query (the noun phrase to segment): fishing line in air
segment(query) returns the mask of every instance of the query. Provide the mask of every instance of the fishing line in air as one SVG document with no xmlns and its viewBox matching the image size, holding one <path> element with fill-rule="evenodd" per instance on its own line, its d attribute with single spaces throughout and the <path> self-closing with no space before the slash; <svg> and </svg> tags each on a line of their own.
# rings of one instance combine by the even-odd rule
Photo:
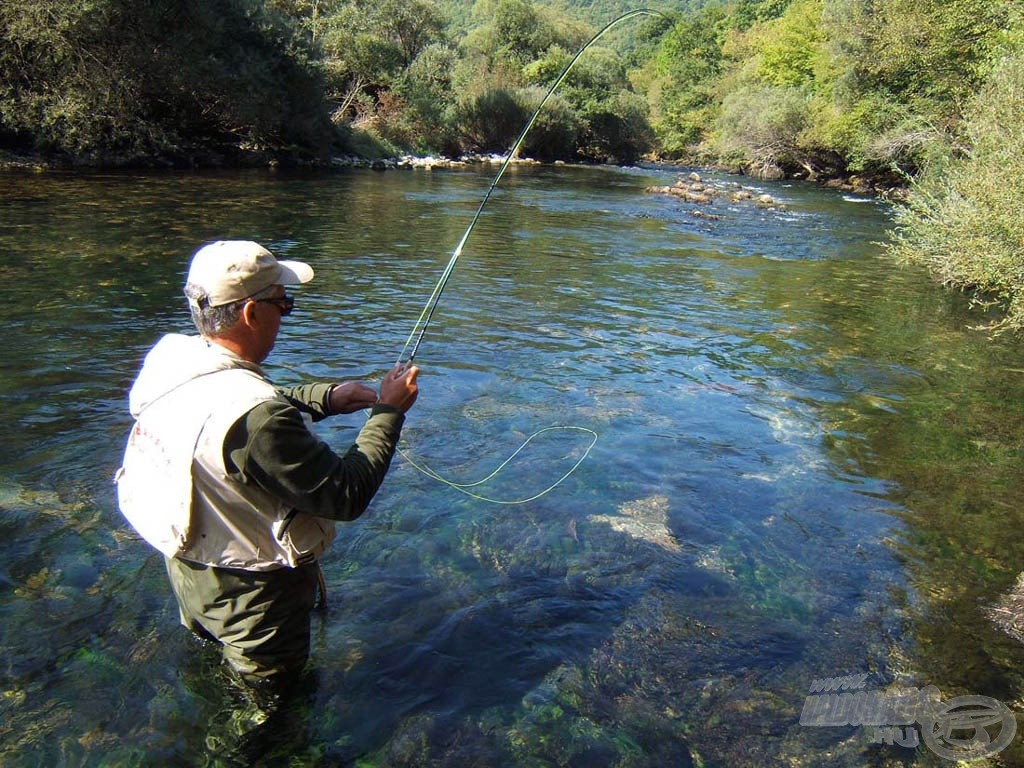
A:
<svg viewBox="0 0 1024 768">
<path fill-rule="evenodd" d="M 515 451 L 487 476 L 472 483 L 457 483 L 447 479 L 423 463 L 414 461 L 406 452 L 399 448 L 398 453 L 421 473 L 473 498 L 495 504 L 523 504 L 544 496 L 565 481 L 585 460 L 598 439 L 597 432 L 584 427 L 555 425 L 543 428 L 530 435 Z M 527 498 L 500 500 L 485 496 L 474 489 L 494 478 L 537 437 L 550 431 L 576 431 L 590 435 L 589 444 L 571 468 L 545 489 Z M 411 331 L 400 353 L 396 364 L 412 364 L 445 288 L 469 238 L 499 182 L 549 99 L 584 53 L 608 31 L 622 22 L 643 15 L 669 18 L 660 11 L 643 8 L 627 12 L 608 23 L 587 42 L 568 62 L 536 108 L 513 144 L 490 184 L 475 213 L 444 268 Z"/>
</svg>

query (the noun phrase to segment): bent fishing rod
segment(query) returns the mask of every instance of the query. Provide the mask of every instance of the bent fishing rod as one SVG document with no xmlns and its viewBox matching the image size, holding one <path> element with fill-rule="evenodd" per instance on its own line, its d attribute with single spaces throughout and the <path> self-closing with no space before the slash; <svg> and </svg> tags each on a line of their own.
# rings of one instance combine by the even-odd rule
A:
<svg viewBox="0 0 1024 768">
<path fill-rule="evenodd" d="M 581 56 L 608 31 L 620 23 L 641 15 L 656 16 L 672 21 L 667 15 L 657 10 L 642 8 L 627 12 L 607 24 L 596 34 L 574 55 L 548 90 L 517 138 L 490 184 L 473 217 L 449 259 L 399 355 L 397 365 L 411 365 L 418 351 L 435 310 L 467 242 L 492 194 L 547 102 Z"/>
<path fill-rule="evenodd" d="M 426 465 L 415 461 L 402 450 L 397 451 L 418 471 L 462 493 L 479 500 L 497 504 L 523 504 L 546 495 L 570 476 L 586 459 L 598 438 L 597 432 L 583 427 L 554 426 L 539 430 L 531 435 L 513 454 L 482 480 L 466 483 L 450 481 Z M 589 443 L 569 470 L 546 488 L 527 497 L 509 500 L 496 499 L 479 493 L 477 488 L 500 473 L 534 438 L 554 430 L 570 430 L 590 435 Z M 671 22 L 670 18 L 660 11 L 645 9 L 638 9 L 626 13 L 607 24 L 574 55 L 548 90 L 517 138 L 490 184 L 475 213 L 448 261 L 401 351 L 396 366 L 410 366 L 418 351 L 435 310 L 467 242 L 496 187 L 549 99 L 582 55 L 609 30 L 621 22 L 641 15 L 658 16 Z"/>
</svg>

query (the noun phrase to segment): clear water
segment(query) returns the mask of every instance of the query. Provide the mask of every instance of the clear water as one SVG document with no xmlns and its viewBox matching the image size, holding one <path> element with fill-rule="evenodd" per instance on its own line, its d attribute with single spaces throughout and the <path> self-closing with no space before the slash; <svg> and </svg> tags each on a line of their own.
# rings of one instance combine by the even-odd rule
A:
<svg viewBox="0 0 1024 768">
<path fill-rule="evenodd" d="M 144 352 L 164 332 L 190 329 L 180 288 L 189 255 L 203 240 L 252 238 L 315 267 L 267 367 L 282 384 L 306 378 L 375 380 L 391 365 L 496 170 L 448 172 L 241 173 L 6 176 L 0 186 L 0 393 L 7 432 L 0 451 L 0 762 L 6 766 L 232 765 L 559 766 L 931 765 L 942 762 L 927 749 L 871 744 L 865 729 L 800 727 L 800 712 L 814 679 L 867 672 L 869 687 L 936 685 L 946 697 L 977 693 L 1022 708 L 1021 645 L 993 624 L 988 611 L 1022 571 L 1020 484 L 1024 438 L 1024 346 L 971 329 L 963 299 L 892 263 L 878 245 L 888 226 L 886 205 L 799 185 L 757 185 L 786 204 L 784 211 L 719 200 L 707 210 L 644 189 L 674 181 L 680 171 L 512 167 L 466 247 L 420 350 L 421 396 L 407 423 L 400 457 L 367 515 L 344 528 L 324 562 L 331 607 L 315 618 L 311 670 L 299 700 L 261 726 L 224 679 L 215 654 L 194 644 L 178 625 L 160 560 L 128 530 L 115 508 L 112 481 L 127 431 L 126 394 Z M 412 463 L 427 465 L 455 484 L 483 479 L 534 433 L 552 425 L 591 429 L 599 439 L 583 463 L 550 493 L 524 504 L 481 502 L 423 474 Z M 591 439 L 584 431 L 544 431 L 476 493 L 504 503 L 528 498 L 555 482 L 582 456 Z M 361 416 L 328 421 L 321 434 L 340 449 L 348 447 Z M 1024 757 L 1016 743 L 998 757 L 1010 766 Z"/>
</svg>

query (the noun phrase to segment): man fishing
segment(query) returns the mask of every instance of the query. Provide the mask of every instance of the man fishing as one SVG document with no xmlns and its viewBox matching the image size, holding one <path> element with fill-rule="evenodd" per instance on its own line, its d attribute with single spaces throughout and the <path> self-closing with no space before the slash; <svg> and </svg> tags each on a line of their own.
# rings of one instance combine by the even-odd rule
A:
<svg viewBox="0 0 1024 768">
<path fill-rule="evenodd" d="M 378 392 L 364 383 L 313 383 L 286 389 L 275 389 L 260 367 L 274 345 L 282 320 L 292 312 L 294 301 L 284 287 L 309 282 L 314 271 L 302 261 L 281 261 L 259 244 L 247 241 L 219 241 L 201 247 L 192 258 L 185 291 L 199 336 L 167 334 L 149 352 L 128 397 L 134 423 L 117 480 L 120 509 L 142 537 L 162 552 L 182 623 L 202 638 L 220 643 L 225 660 L 249 683 L 279 686 L 294 679 L 309 657 L 310 612 L 323 585 L 317 560 L 334 538 L 336 520 L 352 521 L 365 511 L 387 473 L 407 411 L 418 397 L 417 366 L 399 364 L 386 375 Z M 340 456 L 311 431 L 306 421 L 371 409 L 352 446 Z"/>
</svg>

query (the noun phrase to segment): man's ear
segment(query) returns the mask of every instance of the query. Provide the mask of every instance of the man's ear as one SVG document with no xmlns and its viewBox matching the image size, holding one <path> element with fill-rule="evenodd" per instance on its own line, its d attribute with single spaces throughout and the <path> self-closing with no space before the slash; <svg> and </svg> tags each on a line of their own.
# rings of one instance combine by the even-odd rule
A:
<svg viewBox="0 0 1024 768">
<path fill-rule="evenodd" d="M 256 313 L 256 309 L 257 305 L 255 301 L 246 301 L 243 305 L 240 311 L 239 316 L 240 320 L 247 326 L 252 327 L 258 326 L 259 322 Z"/>
</svg>

